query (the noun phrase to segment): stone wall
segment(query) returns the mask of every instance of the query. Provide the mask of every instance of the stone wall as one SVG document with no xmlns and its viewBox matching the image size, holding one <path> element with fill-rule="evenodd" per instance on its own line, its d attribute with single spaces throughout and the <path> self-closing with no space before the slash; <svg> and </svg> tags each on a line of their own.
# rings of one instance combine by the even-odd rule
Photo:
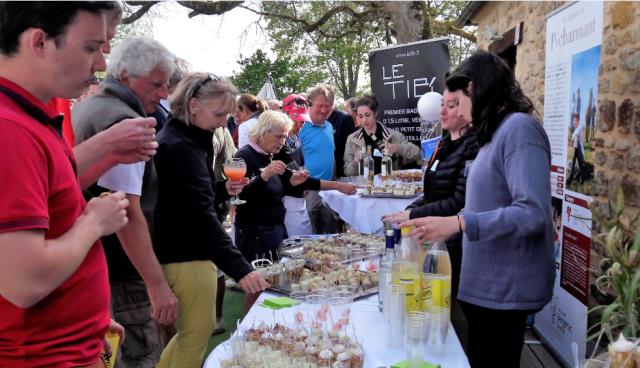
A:
<svg viewBox="0 0 640 368">
<path fill-rule="evenodd" d="M 596 199 L 601 202 L 606 202 L 608 198 L 615 200 L 617 190 L 621 185 L 624 190 L 626 205 L 631 207 L 629 212 L 637 212 L 640 208 L 640 2 L 605 2 L 603 42 L 602 46 L 598 96 L 598 119 L 596 135 L 596 172 L 593 190 Z"/>
<path fill-rule="evenodd" d="M 595 149 L 595 178 L 593 184 L 594 206 L 603 208 L 609 199 L 615 201 L 618 189 L 623 187 L 628 215 L 633 216 L 640 211 L 640 2 L 604 2 L 604 24 L 599 77 L 597 127 L 594 143 Z M 545 42 L 546 19 L 549 13 L 565 4 L 566 2 L 486 2 L 470 20 L 478 26 L 478 48 L 486 50 L 493 41 L 488 39 L 485 30 L 486 24 L 496 30 L 499 35 L 513 28 L 520 22 L 524 22 L 523 42 L 517 48 L 516 76 L 526 95 L 531 98 L 542 117 L 544 109 Z M 595 267 L 604 254 L 604 250 L 597 247 L 592 248 L 591 263 Z"/>
<path fill-rule="evenodd" d="M 544 107 L 545 54 L 546 16 L 554 10 L 562 6 L 565 2 L 552 1 L 548 2 L 536 1 L 527 2 L 507 1 L 500 1 L 496 2 L 486 2 L 471 19 L 472 23 L 478 24 L 477 43 L 479 49 L 487 50 L 493 40 L 488 39 L 485 30 L 485 26 L 489 26 L 501 35 L 517 26 L 520 22 L 524 22 L 523 41 L 517 46 L 516 67 L 516 77 L 525 93 L 534 103 L 537 110 L 542 118 Z"/>
</svg>

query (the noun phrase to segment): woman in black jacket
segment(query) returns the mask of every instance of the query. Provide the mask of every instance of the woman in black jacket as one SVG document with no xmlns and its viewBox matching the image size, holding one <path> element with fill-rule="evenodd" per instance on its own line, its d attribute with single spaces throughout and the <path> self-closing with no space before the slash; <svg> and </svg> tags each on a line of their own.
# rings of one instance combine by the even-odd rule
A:
<svg viewBox="0 0 640 368">
<path fill-rule="evenodd" d="M 223 200 L 241 190 L 245 180 L 236 182 L 216 182 L 213 170 L 213 130 L 225 126 L 228 114 L 234 110 L 236 89 L 230 82 L 208 74 L 197 73 L 183 79 L 170 98 L 171 110 L 174 115 L 158 135 L 159 146 L 154 161 L 158 173 L 159 193 L 155 214 L 154 248 L 168 282 L 179 301 L 179 312 L 176 324 L 177 333 L 171 340 L 163 352 L 158 367 L 200 367 L 215 321 L 216 265 L 238 282 L 239 286 L 249 293 L 256 293 L 265 289 L 268 285 L 246 260 L 234 245 L 218 220 L 215 209 L 216 199 Z"/>
<path fill-rule="evenodd" d="M 384 221 L 398 223 L 426 216 L 449 216 L 456 215 L 464 208 L 466 181 L 470 167 L 479 150 L 475 135 L 470 125 L 457 115 L 458 101 L 455 95 L 446 90 L 443 95 L 440 113 L 441 126 L 448 131 L 444 136 L 430 160 L 424 175 L 424 195 L 409 206 L 406 210 L 385 216 Z M 446 241 L 452 265 L 452 287 L 451 296 L 453 301 L 457 293 L 462 255 L 462 240 L 459 234 Z"/>
<path fill-rule="evenodd" d="M 322 190 L 335 189 L 347 194 L 356 194 L 356 188 L 353 184 L 321 180 L 309 176 L 307 171 L 294 171 L 288 168 L 286 163 L 292 160 L 286 153 L 274 158 L 282 149 L 293 123 L 286 114 L 270 110 L 261 114 L 256 125 L 249 132 L 249 144 L 241 148 L 234 156 L 244 159 L 247 167 L 247 176 L 254 178 L 242 191 L 240 197 L 248 202 L 237 207 L 235 216 L 236 244 L 247 259 L 252 260 L 259 257 L 277 258 L 276 251 L 282 240 L 288 237 L 284 223 L 286 210 L 282 200 L 285 195 L 299 195 L 301 190 Z"/>
</svg>

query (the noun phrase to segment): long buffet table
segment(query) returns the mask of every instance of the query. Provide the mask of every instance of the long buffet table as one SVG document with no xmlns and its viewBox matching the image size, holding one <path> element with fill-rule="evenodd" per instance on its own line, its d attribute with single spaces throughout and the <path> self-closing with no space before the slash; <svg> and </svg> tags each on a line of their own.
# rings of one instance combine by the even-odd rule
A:
<svg viewBox="0 0 640 368">
<path fill-rule="evenodd" d="M 351 196 L 342 193 L 336 190 L 331 190 L 327 191 L 320 191 L 319 193 L 329 207 L 338 213 L 342 220 L 351 226 L 352 229 L 358 232 L 367 234 L 382 233 L 382 226 L 381 217 L 390 213 L 401 211 L 417 199 L 419 194 L 409 199 L 393 198 L 363 198 L 360 194 Z"/>
<path fill-rule="evenodd" d="M 377 293 L 355 301 L 352 306 L 352 321 L 357 339 L 362 343 L 365 353 L 365 367 L 375 368 L 386 367 L 405 359 L 405 353 L 403 348 L 391 349 L 387 347 L 382 313 L 378 311 L 377 302 Z M 240 325 L 241 330 L 245 330 L 264 321 L 268 323 L 283 322 L 294 323 L 295 308 L 287 308 L 275 311 L 260 306 L 265 298 L 277 297 L 282 295 L 269 291 L 262 293 L 257 301 L 245 317 Z M 444 368 L 462 368 L 469 367 L 468 361 L 453 327 L 450 324 L 444 351 L 438 356 L 432 356 L 427 353 L 426 360 L 430 362 L 439 364 Z M 208 357 L 204 365 L 205 368 L 215 368 L 220 366 L 221 361 L 229 357 L 231 352 L 229 339 L 215 348 Z"/>
</svg>

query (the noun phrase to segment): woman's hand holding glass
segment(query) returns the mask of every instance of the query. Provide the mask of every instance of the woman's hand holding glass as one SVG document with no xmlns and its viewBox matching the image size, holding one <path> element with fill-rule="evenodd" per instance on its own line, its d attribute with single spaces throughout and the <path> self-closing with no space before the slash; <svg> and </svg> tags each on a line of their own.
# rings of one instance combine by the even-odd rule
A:
<svg viewBox="0 0 640 368">
<path fill-rule="evenodd" d="M 458 216 L 438 217 L 430 216 L 428 217 L 418 218 L 407 221 L 400 224 L 400 227 L 415 227 L 410 234 L 410 236 L 414 237 L 421 243 L 425 241 L 440 240 L 444 240 L 459 232 L 460 226 L 458 222 Z M 461 217 L 460 221 L 463 221 Z"/>
<path fill-rule="evenodd" d="M 225 182 L 225 186 L 227 190 L 227 193 L 231 196 L 235 196 L 242 192 L 243 188 L 249 183 L 249 179 L 245 177 L 244 177 L 239 180 L 232 180 L 230 179 Z"/>
<path fill-rule="evenodd" d="M 225 176 L 229 179 L 228 183 L 232 181 L 237 183 L 244 180 L 244 177 L 246 173 L 246 165 L 245 161 L 241 158 L 234 158 L 226 161 L 223 168 Z M 235 193 L 235 197 L 229 203 L 236 206 L 247 202 L 238 198 L 238 193 L 242 190 L 241 189 Z M 229 191 L 230 186 L 227 186 L 227 190 Z"/>
</svg>

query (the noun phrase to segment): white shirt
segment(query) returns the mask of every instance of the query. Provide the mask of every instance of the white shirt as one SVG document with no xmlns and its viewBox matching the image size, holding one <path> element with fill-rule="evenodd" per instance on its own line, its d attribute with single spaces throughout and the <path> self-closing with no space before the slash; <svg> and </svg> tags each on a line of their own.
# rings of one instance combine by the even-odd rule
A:
<svg viewBox="0 0 640 368">
<path fill-rule="evenodd" d="M 103 174 L 98 181 L 98 185 L 112 191 L 122 191 L 127 194 L 141 196 L 145 165 L 145 161 L 132 164 L 120 164 L 115 166 Z"/>
<path fill-rule="evenodd" d="M 578 142 L 580 145 L 581 151 L 583 150 L 583 146 L 582 133 L 584 127 L 581 123 L 574 131 L 572 135 L 573 146 L 574 148 L 578 148 Z"/>
<path fill-rule="evenodd" d="M 257 124 L 257 117 L 253 117 L 238 126 L 238 150 L 249 143 L 249 138 L 248 133 L 251 128 L 256 124 Z"/>
</svg>

